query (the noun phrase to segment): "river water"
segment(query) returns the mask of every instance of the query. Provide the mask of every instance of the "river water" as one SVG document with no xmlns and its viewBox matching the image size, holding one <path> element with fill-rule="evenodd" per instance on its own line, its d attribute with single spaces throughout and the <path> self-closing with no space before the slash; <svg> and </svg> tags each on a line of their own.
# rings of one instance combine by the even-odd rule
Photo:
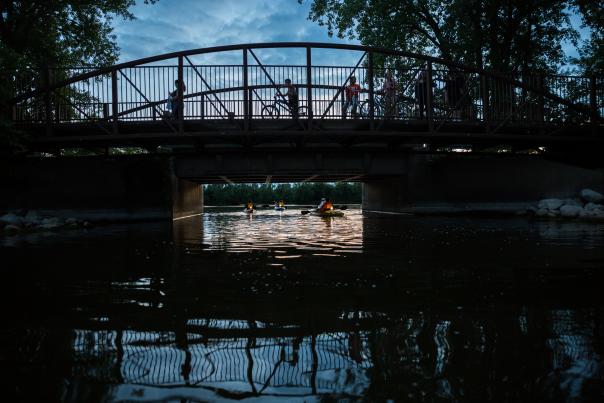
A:
<svg viewBox="0 0 604 403">
<path fill-rule="evenodd" d="M 6 329 L 2 331 L 5 362 L 15 362 L 15 380 L 17 401 L 129 401 L 204 401 L 289 402 L 373 401 L 463 402 L 507 401 L 604 402 L 603 347 L 604 225 L 592 223 L 529 220 L 525 218 L 465 218 L 394 216 L 364 217 L 358 209 L 348 209 L 345 217 L 325 219 L 292 209 L 279 213 L 266 209 L 249 218 L 240 211 L 208 210 L 202 215 L 166 223 L 139 223 L 0 238 L 4 283 Z"/>
</svg>

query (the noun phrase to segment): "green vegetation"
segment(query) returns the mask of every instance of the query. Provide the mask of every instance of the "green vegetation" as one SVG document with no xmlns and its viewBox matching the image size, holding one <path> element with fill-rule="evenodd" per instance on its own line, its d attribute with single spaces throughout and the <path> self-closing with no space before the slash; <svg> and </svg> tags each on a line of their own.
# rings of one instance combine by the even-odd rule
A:
<svg viewBox="0 0 604 403">
<path fill-rule="evenodd" d="M 367 45 L 431 55 L 474 66 L 517 75 L 533 71 L 556 72 L 565 64 L 572 63 L 586 73 L 604 73 L 604 0 L 563 0 L 541 1 L 511 0 L 408 0 L 403 1 L 381 0 L 312 0 L 310 19 L 326 26 L 331 34 L 337 33 L 339 37 L 356 38 Z M 578 47 L 580 56 L 577 60 L 567 57 L 562 49 L 566 43 Z M 581 41 L 579 27 L 589 31 L 589 38 Z M 581 27 L 574 26 L 571 20 L 572 14 L 581 18 Z M 384 65 L 384 61 L 375 61 Z"/>
<path fill-rule="evenodd" d="M 10 110 L 8 102 L 17 90 L 21 92 L 34 89 L 39 86 L 35 78 L 46 76 L 42 72 L 54 67 L 53 77 L 47 78 L 56 81 L 61 81 L 61 68 L 78 66 L 83 67 L 89 66 L 97 68 L 114 64 L 118 60 L 119 52 L 112 26 L 112 18 L 117 17 L 128 19 L 135 18 L 127 9 L 135 4 L 135 0 L 58 0 L 2 0 L 0 6 L 0 81 L 4 84 L 0 85 L 0 151 L 5 152 L 17 152 L 26 140 L 10 126 Z M 143 0 L 148 4 L 154 3 L 159 0 Z"/>
<path fill-rule="evenodd" d="M 357 204 L 361 202 L 361 183 L 301 183 L 291 184 L 245 184 L 223 185 L 204 185 L 204 205 L 242 205 L 250 199 L 257 205 L 269 204 L 282 199 L 288 204 L 317 204 L 321 197 L 329 197 L 336 204 Z"/>
</svg>

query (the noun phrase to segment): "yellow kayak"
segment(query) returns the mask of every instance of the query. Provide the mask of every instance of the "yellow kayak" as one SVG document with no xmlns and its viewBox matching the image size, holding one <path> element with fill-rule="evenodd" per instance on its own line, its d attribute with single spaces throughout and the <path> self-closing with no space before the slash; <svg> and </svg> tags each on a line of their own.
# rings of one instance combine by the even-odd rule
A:
<svg viewBox="0 0 604 403">
<path fill-rule="evenodd" d="M 326 210 L 328 211 L 320 212 L 316 212 L 314 213 L 322 217 L 342 217 L 344 216 L 344 212 L 337 210 Z"/>
</svg>

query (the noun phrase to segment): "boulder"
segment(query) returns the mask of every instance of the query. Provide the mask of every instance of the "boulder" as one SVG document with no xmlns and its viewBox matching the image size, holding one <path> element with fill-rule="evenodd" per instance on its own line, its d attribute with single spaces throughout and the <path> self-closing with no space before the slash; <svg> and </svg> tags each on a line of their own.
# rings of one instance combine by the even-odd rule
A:
<svg viewBox="0 0 604 403">
<path fill-rule="evenodd" d="M 578 206 L 571 206 L 565 205 L 560 208 L 560 215 L 563 217 L 571 218 L 579 216 L 583 210 L 583 208 Z"/>
<path fill-rule="evenodd" d="M 604 196 L 600 193 L 590 189 L 584 189 L 580 191 L 580 197 L 584 202 L 589 203 L 589 202 L 596 203 L 604 203 Z"/>
<path fill-rule="evenodd" d="M 542 208 L 540 209 L 538 209 L 535 213 L 536 216 L 543 217 L 548 215 L 549 211 L 549 210 Z"/>
<path fill-rule="evenodd" d="M 78 225 L 78 220 L 76 218 L 70 217 L 65 220 L 65 224 L 73 226 Z"/>
<path fill-rule="evenodd" d="M 60 227 L 60 224 L 52 223 L 42 223 L 36 227 L 37 229 L 50 230 Z"/>
<path fill-rule="evenodd" d="M 575 199 L 565 199 L 564 202 L 563 206 L 572 206 L 583 207 L 583 203 L 579 200 Z"/>
<path fill-rule="evenodd" d="M 555 210 L 561 207 L 564 203 L 564 201 L 559 199 L 555 199 L 551 198 L 553 199 L 544 199 L 538 202 L 538 208 L 541 209 Z"/>
<path fill-rule="evenodd" d="M 0 217 L 0 221 L 4 223 L 6 226 L 11 225 L 13 225 L 19 227 L 23 226 L 23 218 L 15 214 L 11 213 L 4 215 Z"/>
<path fill-rule="evenodd" d="M 42 225 L 51 225 L 55 227 L 63 225 L 63 223 L 61 219 L 57 217 L 51 217 L 47 218 L 44 218 L 41 222 Z"/>
<path fill-rule="evenodd" d="M 28 224 L 38 224 L 41 222 L 42 218 L 38 215 L 36 211 L 30 209 L 24 217 L 25 222 Z"/>
<path fill-rule="evenodd" d="M 600 210 L 604 210 L 604 205 L 600 204 L 592 203 L 594 202 L 588 202 L 584 207 L 585 210 L 588 211 Z"/>
</svg>

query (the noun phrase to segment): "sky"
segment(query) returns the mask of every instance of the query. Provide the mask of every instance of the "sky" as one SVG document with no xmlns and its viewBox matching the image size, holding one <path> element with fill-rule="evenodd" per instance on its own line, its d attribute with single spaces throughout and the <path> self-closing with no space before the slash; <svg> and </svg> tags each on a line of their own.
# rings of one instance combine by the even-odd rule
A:
<svg viewBox="0 0 604 403">
<path fill-rule="evenodd" d="M 121 49 L 119 61 L 123 62 L 160 54 L 183 50 L 214 46 L 259 42 L 308 41 L 338 43 L 359 43 L 357 41 L 328 36 L 327 29 L 308 19 L 311 0 L 304 0 L 301 5 L 295 0 L 160 0 L 156 4 L 148 5 L 142 0 L 137 0 L 137 4 L 130 9 L 137 19 L 130 21 L 115 19 L 113 23 L 118 45 Z M 264 64 L 305 64 L 303 49 L 286 51 L 281 49 L 256 51 Z M 313 64 L 338 65 L 355 65 L 361 54 L 357 52 L 328 51 L 313 50 Z M 241 63 L 241 52 L 232 52 L 193 58 L 193 62 L 202 64 L 209 63 Z M 564 49 L 567 55 L 577 56 L 576 49 L 569 43 L 564 43 Z M 573 25 L 580 26 L 580 20 L 578 16 L 571 16 Z M 581 30 L 582 37 L 587 37 L 587 31 Z"/>
<path fill-rule="evenodd" d="M 142 0 L 138 0 L 136 5 L 129 10 L 137 17 L 135 21 L 114 20 L 114 27 L 118 45 L 121 49 L 119 61 L 123 62 L 159 54 L 195 48 L 257 42 L 307 41 L 338 43 L 359 43 L 328 36 L 327 29 L 307 19 L 311 2 L 306 0 L 300 5 L 297 0 L 162 0 L 152 5 L 145 5 Z M 283 54 L 283 51 L 264 51 L 263 62 L 276 63 L 290 58 L 292 54 Z M 241 57 L 240 51 L 237 55 L 211 55 L 212 62 L 228 62 Z M 344 55 L 346 62 L 355 63 L 359 56 L 351 55 Z M 318 54 L 312 58 L 324 58 L 330 59 L 327 55 Z M 301 57 L 303 51 L 293 53 Z"/>
</svg>

